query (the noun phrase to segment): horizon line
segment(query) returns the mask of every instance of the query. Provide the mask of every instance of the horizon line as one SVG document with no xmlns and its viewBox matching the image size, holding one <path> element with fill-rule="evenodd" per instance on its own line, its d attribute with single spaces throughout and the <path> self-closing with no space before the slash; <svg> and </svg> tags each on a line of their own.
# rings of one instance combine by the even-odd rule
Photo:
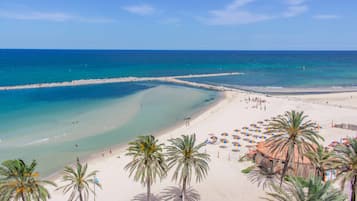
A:
<svg viewBox="0 0 357 201">
<path fill-rule="evenodd" d="M 99 49 L 93 48 L 0 48 L 0 50 L 70 50 L 91 51 L 247 51 L 245 52 L 254 51 L 290 51 L 292 52 L 297 51 L 295 52 L 302 51 L 312 51 L 310 52 L 318 51 L 323 52 L 323 51 L 327 52 L 332 51 L 348 51 L 350 52 L 357 51 L 357 49 L 144 49 L 134 49 L 136 48 L 130 49 L 126 49 L 106 48 L 97 48 Z"/>
</svg>

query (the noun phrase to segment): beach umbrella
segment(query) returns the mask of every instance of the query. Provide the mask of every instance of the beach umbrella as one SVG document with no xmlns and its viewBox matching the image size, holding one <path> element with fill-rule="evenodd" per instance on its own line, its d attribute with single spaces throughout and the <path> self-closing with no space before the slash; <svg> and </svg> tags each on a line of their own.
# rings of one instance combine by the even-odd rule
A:
<svg viewBox="0 0 357 201">
<path fill-rule="evenodd" d="M 234 129 L 235 132 L 240 132 L 240 130 L 238 129 Z"/>
<path fill-rule="evenodd" d="M 235 146 L 239 146 L 241 145 L 237 142 L 233 142 L 231 143 Z"/>
<path fill-rule="evenodd" d="M 220 139 L 220 142 L 225 144 L 229 142 L 227 139 L 222 139 L 224 138 Z"/>
<path fill-rule="evenodd" d="M 232 149 L 232 152 L 240 152 L 240 150 L 238 149 Z"/>
<path fill-rule="evenodd" d="M 239 139 L 241 138 L 237 135 L 232 135 L 233 139 Z"/>
<path fill-rule="evenodd" d="M 228 134 L 229 133 L 225 132 L 220 135 L 222 136 L 228 136 Z"/>
<path fill-rule="evenodd" d="M 214 136 L 211 136 L 208 141 L 209 144 L 215 144 L 217 142 L 218 138 Z"/>
<path fill-rule="evenodd" d="M 250 129 L 249 128 L 245 126 L 246 127 L 242 127 L 243 131 L 244 130 Z"/>
<path fill-rule="evenodd" d="M 226 148 L 228 147 L 224 145 L 220 145 L 219 148 Z"/>
<path fill-rule="evenodd" d="M 263 124 L 265 122 L 261 121 L 256 122 L 259 124 Z"/>
<path fill-rule="evenodd" d="M 235 145 L 233 145 L 233 148 L 238 148 L 242 146 L 239 144 Z"/>
</svg>

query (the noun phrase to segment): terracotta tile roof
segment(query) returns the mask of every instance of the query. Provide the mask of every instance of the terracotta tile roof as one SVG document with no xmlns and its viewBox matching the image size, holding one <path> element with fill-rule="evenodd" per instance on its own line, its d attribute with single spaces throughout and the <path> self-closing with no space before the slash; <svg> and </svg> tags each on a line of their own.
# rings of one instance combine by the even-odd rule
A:
<svg viewBox="0 0 357 201">
<path fill-rule="evenodd" d="M 283 151 L 275 153 L 271 152 L 270 148 L 268 147 L 266 142 L 262 141 L 257 144 L 257 148 L 256 151 L 262 154 L 267 158 L 272 159 L 283 161 L 285 160 L 287 149 L 284 149 Z M 311 164 L 310 160 L 306 157 L 301 158 L 301 156 L 299 156 L 297 148 L 295 146 L 294 155 L 294 163 L 307 164 Z"/>
</svg>

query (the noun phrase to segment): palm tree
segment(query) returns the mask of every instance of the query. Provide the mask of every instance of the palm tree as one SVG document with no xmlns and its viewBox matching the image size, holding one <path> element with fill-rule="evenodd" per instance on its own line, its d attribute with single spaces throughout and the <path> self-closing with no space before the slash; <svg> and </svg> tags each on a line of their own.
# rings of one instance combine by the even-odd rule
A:
<svg viewBox="0 0 357 201">
<path fill-rule="evenodd" d="M 151 135 L 147 136 L 142 136 L 138 137 L 135 141 L 129 143 L 128 151 L 126 155 L 132 156 L 132 161 L 127 164 L 124 169 L 129 171 L 129 177 L 134 176 L 134 181 L 140 181 L 143 185 L 147 187 L 147 201 L 150 201 L 150 197 L 151 193 L 150 191 L 151 185 L 155 182 L 157 177 L 162 178 L 166 176 L 167 170 L 167 166 L 165 162 L 163 151 L 163 144 L 158 144 L 158 140 L 154 136 Z"/>
<path fill-rule="evenodd" d="M 310 161 L 316 169 L 315 174 L 316 177 L 321 177 L 324 182 L 326 174 L 325 173 L 327 169 L 330 169 L 333 163 L 336 162 L 333 152 L 329 152 L 325 150 L 325 149 L 322 145 L 318 145 L 317 149 L 316 150 L 307 152 L 305 155 Z"/>
<path fill-rule="evenodd" d="M 258 165 L 256 165 L 251 167 L 252 168 L 247 174 L 248 179 L 253 183 L 257 183 L 258 187 L 262 186 L 263 190 L 267 188 L 272 186 L 272 184 L 280 182 L 279 181 L 279 179 L 277 175 L 277 171 L 275 169 L 275 171 L 270 168 L 268 168 L 264 166 Z"/>
<path fill-rule="evenodd" d="M 184 201 L 186 196 L 186 187 L 191 181 L 192 176 L 194 171 L 196 175 L 196 182 L 200 182 L 207 175 L 209 168 L 208 162 L 210 161 L 210 154 L 202 153 L 198 150 L 207 144 L 203 143 L 196 145 L 196 138 L 195 134 L 192 135 L 184 135 L 180 138 L 170 139 L 171 145 L 167 147 L 168 165 L 170 169 L 175 167 L 175 171 L 173 175 L 173 180 L 178 181 L 182 184 L 182 200 Z"/>
<path fill-rule="evenodd" d="M 336 146 L 335 149 L 337 161 L 334 165 L 335 168 L 338 169 L 337 174 L 337 179 L 341 179 L 341 186 L 343 190 L 347 181 L 349 181 L 351 185 L 351 201 L 355 201 L 356 199 L 357 176 L 357 139 L 350 138 L 347 145 L 344 144 Z"/>
<path fill-rule="evenodd" d="M 52 182 L 48 181 L 39 179 L 39 174 L 36 170 L 37 163 L 34 159 L 29 166 L 22 160 L 19 159 L 15 160 L 8 160 L 3 162 L 0 168 L 0 201 L 11 201 L 9 200 L 17 201 L 19 200 L 26 201 L 34 200 L 39 201 L 45 201 L 50 198 L 50 194 L 44 185 L 57 186 Z"/>
<path fill-rule="evenodd" d="M 307 180 L 300 178 L 294 177 L 290 177 L 284 186 L 284 188 L 274 185 L 272 186 L 273 192 L 267 192 L 268 197 L 263 199 L 271 201 L 342 201 L 346 200 L 346 196 L 336 189 L 335 190 L 329 180 L 327 183 L 322 182 L 321 178 L 317 177 L 311 177 Z"/>
<path fill-rule="evenodd" d="M 87 201 L 89 197 L 90 192 L 92 192 L 95 197 L 95 193 L 91 187 L 92 185 L 95 189 L 95 186 L 102 188 L 101 184 L 95 181 L 95 175 L 96 175 L 98 171 L 94 171 L 87 173 L 87 171 L 88 165 L 86 164 L 83 166 L 80 162 L 78 157 L 77 159 L 76 166 L 77 167 L 73 168 L 69 166 L 66 166 L 64 170 L 64 174 L 62 178 L 62 180 L 65 184 L 57 190 L 62 189 L 64 194 L 71 192 L 68 201 L 78 200 L 83 201 Z"/>
<path fill-rule="evenodd" d="M 278 116 L 278 118 L 272 120 L 269 124 L 267 128 L 270 132 L 276 134 L 267 140 L 267 144 L 271 152 L 275 154 L 279 154 L 283 153 L 285 156 L 284 164 L 280 180 L 280 186 L 281 186 L 289 166 L 289 163 L 293 160 L 296 153 L 302 159 L 305 153 L 309 151 L 313 151 L 318 144 L 319 139 L 324 140 L 316 131 L 316 123 L 311 122 L 310 120 L 306 120 L 307 116 L 302 112 L 298 112 L 294 111 L 287 111 L 284 115 Z"/>
</svg>

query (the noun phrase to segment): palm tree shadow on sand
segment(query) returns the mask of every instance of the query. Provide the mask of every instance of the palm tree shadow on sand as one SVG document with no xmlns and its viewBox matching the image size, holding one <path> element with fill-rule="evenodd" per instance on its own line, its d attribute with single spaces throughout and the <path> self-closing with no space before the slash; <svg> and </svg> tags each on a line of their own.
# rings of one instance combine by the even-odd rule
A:
<svg viewBox="0 0 357 201">
<path fill-rule="evenodd" d="M 147 194 L 145 193 L 141 193 L 137 195 L 130 201 L 147 201 Z M 150 200 L 151 201 L 162 201 L 162 198 L 161 200 L 160 196 L 152 194 L 151 193 Z"/>
<path fill-rule="evenodd" d="M 151 201 L 182 201 L 181 194 L 181 188 L 173 186 L 172 186 L 164 189 L 161 193 L 157 195 L 151 194 Z M 198 192 L 194 189 L 191 187 L 186 190 L 186 201 L 200 201 L 200 196 Z M 147 201 L 147 195 L 146 193 L 142 193 L 137 195 L 130 201 Z"/>
<path fill-rule="evenodd" d="M 278 172 L 280 172 L 280 170 L 273 171 L 270 169 L 263 166 L 258 165 L 250 172 L 249 172 L 247 176 L 249 180 L 253 183 L 257 183 L 258 187 L 262 186 L 263 190 L 267 188 L 270 189 L 271 189 L 272 184 L 277 183 L 279 183 Z"/>
<path fill-rule="evenodd" d="M 159 201 L 182 201 L 181 192 L 181 188 L 173 186 L 172 186 L 164 189 L 162 193 L 161 191 L 161 200 Z M 186 201 L 198 201 L 200 200 L 200 196 L 198 192 L 194 189 L 191 187 L 186 190 Z"/>
</svg>

